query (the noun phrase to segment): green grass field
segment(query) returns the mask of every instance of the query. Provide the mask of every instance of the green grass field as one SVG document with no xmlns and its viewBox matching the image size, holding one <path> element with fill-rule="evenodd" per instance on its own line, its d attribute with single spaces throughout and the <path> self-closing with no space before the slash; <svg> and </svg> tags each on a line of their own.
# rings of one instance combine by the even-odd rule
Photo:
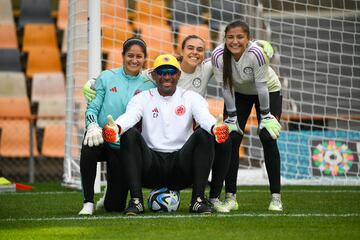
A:
<svg viewBox="0 0 360 240">
<path fill-rule="evenodd" d="M 34 184 L 34 190 L 0 194 L 0 239 L 8 240 L 13 239 L 140 239 L 273 239 L 327 239 L 360 239 L 360 187 L 342 186 L 283 186 L 282 197 L 285 210 L 281 213 L 274 213 L 267 210 L 269 199 L 268 187 L 264 186 L 246 186 L 239 188 L 238 197 L 240 209 L 229 214 L 215 214 L 208 216 L 193 215 L 188 213 L 188 205 L 190 194 L 188 189 L 181 192 L 182 201 L 180 209 L 175 213 L 171 214 L 159 213 L 155 214 L 148 211 L 142 216 L 136 217 L 126 217 L 120 213 L 108 213 L 104 211 L 97 211 L 93 217 L 81 217 L 76 215 L 82 206 L 82 193 L 61 187 L 59 183 Z M 148 192 L 144 191 L 146 197 Z M 101 196 L 97 195 L 96 200 Z"/>
</svg>

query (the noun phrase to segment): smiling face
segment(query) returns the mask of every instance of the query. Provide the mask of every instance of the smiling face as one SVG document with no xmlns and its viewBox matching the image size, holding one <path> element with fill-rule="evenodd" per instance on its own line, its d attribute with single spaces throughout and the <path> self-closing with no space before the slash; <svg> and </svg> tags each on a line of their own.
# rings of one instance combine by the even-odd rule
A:
<svg viewBox="0 0 360 240">
<path fill-rule="evenodd" d="M 236 60 L 239 60 L 242 54 L 245 50 L 250 40 L 249 33 L 245 31 L 244 32 L 244 28 L 240 26 L 235 26 L 237 27 L 229 28 L 225 35 L 225 42 L 226 46 Z"/>
<path fill-rule="evenodd" d="M 132 75 L 134 76 L 139 74 L 144 64 L 145 60 L 145 56 L 144 49 L 140 46 L 136 44 L 134 44 L 124 53 L 123 58 L 124 66 L 124 70 L 127 75 Z"/>
<path fill-rule="evenodd" d="M 205 44 L 203 40 L 198 38 L 191 38 L 187 39 L 183 46 L 182 53 L 183 58 L 181 64 L 182 66 L 185 65 L 192 68 L 196 68 L 196 66 L 203 62 L 205 54 Z"/>
<path fill-rule="evenodd" d="M 176 90 L 177 83 L 179 78 L 180 78 L 181 72 L 177 69 L 169 65 L 163 65 L 153 70 L 152 75 L 153 79 L 156 81 L 158 90 L 160 95 L 165 96 L 169 96 L 173 95 Z"/>
</svg>

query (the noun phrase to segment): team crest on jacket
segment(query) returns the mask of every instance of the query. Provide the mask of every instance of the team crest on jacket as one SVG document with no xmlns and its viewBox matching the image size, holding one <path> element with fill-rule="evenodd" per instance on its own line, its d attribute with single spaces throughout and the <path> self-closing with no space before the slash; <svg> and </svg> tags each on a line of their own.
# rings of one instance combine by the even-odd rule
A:
<svg viewBox="0 0 360 240">
<path fill-rule="evenodd" d="M 186 110 L 184 105 L 179 105 L 181 106 L 176 107 L 175 111 L 176 115 L 180 116 L 184 115 L 184 114 Z"/>
<path fill-rule="evenodd" d="M 201 79 L 197 77 L 198 78 L 193 79 L 192 84 L 195 88 L 199 88 L 201 85 Z"/>
<path fill-rule="evenodd" d="M 249 75 L 253 74 L 253 68 L 249 67 L 245 67 L 243 70 L 244 73 Z"/>
</svg>

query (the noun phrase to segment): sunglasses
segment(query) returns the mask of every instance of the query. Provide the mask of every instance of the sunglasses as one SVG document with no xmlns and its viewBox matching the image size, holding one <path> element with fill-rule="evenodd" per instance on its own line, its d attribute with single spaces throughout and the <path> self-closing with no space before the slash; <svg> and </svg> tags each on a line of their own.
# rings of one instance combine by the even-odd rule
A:
<svg viewBox="0 0 360 240">
<path fill-rule="evenodd" d="M 155 69 L 156 74 L 161 75 L 159 76 L 171 75 L 169 76 L 173 76 L 179 71 L 173 68 L 161 68 L 159 69 Z"/>
</svg>

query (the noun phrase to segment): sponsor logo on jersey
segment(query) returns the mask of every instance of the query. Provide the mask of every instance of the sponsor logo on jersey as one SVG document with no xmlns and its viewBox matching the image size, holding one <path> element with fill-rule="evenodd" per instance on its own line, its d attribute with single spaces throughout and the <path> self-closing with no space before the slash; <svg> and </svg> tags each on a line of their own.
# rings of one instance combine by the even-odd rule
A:
<svg viewBox="0 0 360 240">
<path fill-rule="evenodd" d="M 244 73 L 249 75 L 253 74 L 253 68 L 249 67 L 245 67 L 243 70 Z"/>
<path fill-rule="evenodd" d="M 186 110 L 184 105 L 179 105 L 181 106 L 176 107 L 175 111 L 176 115 L 180 116 L 184 115 L 184 114 Z"/>
<path fill-rule="evenodd" d="M 117 88 L 115 87 L 113 87 L 109 90 L 112 92 L 117 92 Z"/>
<path fill-rule="evenodd" d="M 159 111 L 157 107 L 156 107 L 152 110 L 152 114 L 153 118 L 157 118 L 159 114 Z"/>
<path fill-rule="evenodd" d="M 201 84 L 201 79 L 197 77 L 198 78 L 193 79 L 192 84 L 195 88 L 200 88 Z"/>
</svg>

